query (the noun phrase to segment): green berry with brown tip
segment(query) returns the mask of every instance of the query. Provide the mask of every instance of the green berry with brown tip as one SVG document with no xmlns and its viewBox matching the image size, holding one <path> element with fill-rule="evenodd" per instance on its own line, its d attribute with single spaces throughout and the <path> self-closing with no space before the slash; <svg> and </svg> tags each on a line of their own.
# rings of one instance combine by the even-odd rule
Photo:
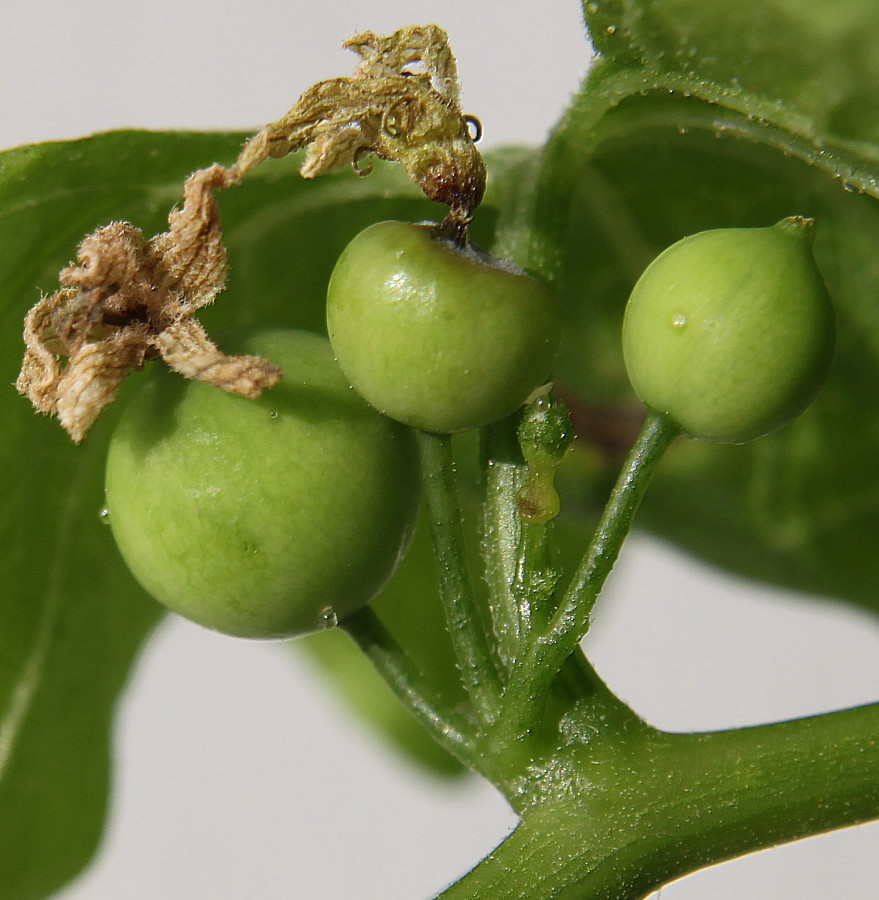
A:
<svg viewBox="0 0 879 900">
<path fill-rule="evenodd" d="M 543 282 L 468 245 L 461 247 L 434 226 L 387 221 L 370 226 L 353 239 L 340 256 L 329 283 L 327 306 L 328 333 L 339 364 L 355 389 L 378 410 L 399 421 L 428 432 L 449 433 L 477 428 L 505 417 L 523 405 L 533 391 L 548 379 L 553 366 L 561 329 L 559 312 L 554 295 Z"/>
</svg>

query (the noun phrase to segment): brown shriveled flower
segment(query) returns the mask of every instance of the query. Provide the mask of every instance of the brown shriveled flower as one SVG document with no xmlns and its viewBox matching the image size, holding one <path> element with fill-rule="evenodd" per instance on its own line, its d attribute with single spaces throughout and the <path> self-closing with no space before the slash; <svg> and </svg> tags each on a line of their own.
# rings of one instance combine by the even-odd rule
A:
<svg viewBox="0 0 879 900">
<path fill-rule="evenodd" d="M 235 180 L 221 165 L 194 172 L 184 186 L 184 205 L 169 215 L 169 230 L 145 242 L 140 230 L 125 222 L 111 223 L 85 238 L 78 249 L 78 263 L 60 272 L 61 290 L 40 300 L 27 314 L 24 331 L 26 350 L 16 386 L 40 412 L 56 415 L 75 442 L 80 442 L 102 409 L 112 401 L 127 370 L 140 367 L 147 358 L 161 357 L 184 377 L 199 379 L 244 396 L 255 396 L 281 379 L 280 368 L 256 356 L 226 356 L 213 344 L 192 314 L 212 301 L 226 281 L 226 256 L 213 190 Z"/>
<path fill-rule="evenodd" d="M 405 27 L 385 38 L 366 31 L 343 43 L 362 57 L 353 75 L 321 82 L 308 89 L 284 117 L 266 126 L 245 145 L 233 170 L 242 176 L 268 157 L 281 157 L 305 146 L 309 148 L 300 172 L 310 179 L 350 164 L 365 175 L 369 170 L 357 168 L 366 154 L 400 162 L 429 199 L 449 205 L 448 224 L 464 230 L 485 191 L 485 167 L 469 129 L 476 120 L 461 113 L 456 65 L 445 32 L 436 25 Z"/>
</svg>

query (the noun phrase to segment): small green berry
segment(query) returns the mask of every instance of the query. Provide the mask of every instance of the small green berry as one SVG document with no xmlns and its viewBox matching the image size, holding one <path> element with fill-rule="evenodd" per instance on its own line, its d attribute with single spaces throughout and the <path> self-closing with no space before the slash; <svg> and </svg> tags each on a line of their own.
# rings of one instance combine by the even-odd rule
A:
<svg viewBox="0 0 879 900">
<path fill-rule="evenodd" d="M 544 283 L 469 246 L 463 248 L 445 237 L 433 226 L 390 221 L 372 225 L 353 239 L 338 260 L 329 285 L 327 308 L 328 333 L 339 364 L 355 389 L 378 410 L 399 421 L 429 432 L 450 433 L 480 427 L 511 414 L 550 376 L 560 336 L 560 318 L 555 298 Z"/>
<path fill-rule="evenodd" d="M 670 246 L 648 267 L 635 286 L 627 306 L 623 327 L 623 351 L 628 374 L 637 395 L 650 407 L 669 416 L 689 436 L 711 441 L 741 443 L 765 435 L 795 418 L 811 403 L 829 371 L 836 334 L 831 300 L 812 255 L 812 220 L 789 218 L 767 228 L 721 229 L 699 233 Z"/>
<path fill-rule="evenodd" d="M 326 338 L 290 329 L 268 329 L 230 337 L 231 349 L 266 357 L 284 368 L 283 380 L 253 401 L 200 382 L 184 380 L 158 363 L 125 410 L 111 439 L 106 470 L 106 500 L 115 540 L 132 573 L 148 592 L 169 608 L 205 626 L 232 635 L 255 638 L 290 637 L 327 627 L 373 600 L 393 572 L 412 534 L 419 493 L 417 450 L 411 430 L 378 414 L 351 390 L 334 361 Z"/>
</svg>

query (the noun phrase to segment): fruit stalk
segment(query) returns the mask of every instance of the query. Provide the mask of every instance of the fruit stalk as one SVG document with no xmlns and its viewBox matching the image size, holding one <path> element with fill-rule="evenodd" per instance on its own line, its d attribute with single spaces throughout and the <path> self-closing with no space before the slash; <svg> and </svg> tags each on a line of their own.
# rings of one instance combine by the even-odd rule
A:
<svg viewBox="0 0 879 900">
<path fill-rule="evenodd" d="M 371 608 L 367 607 L 340 621 L 339 627 L 347 633 L 369 659 L 386 683 L 436 741 L 464 764 L 472 767 L 475 759 L 470 724 L 447 708 L 413 664 L 407 653 L 402 649 Z"/>
<path fill-rule="evenodd" d="M 500 683 L 487 638 L 476 604 L 465 557 L 461 518 L 455 486 L 454 467 L 451 451 L 451 436 L 417 432 L 421 455 L 424 494 L 427 504 L 437 566 L 440 594 L 446 615 L 448 629 L 454 646 L 463 684 L 480 718 L 484 721 L 492 720 L 496 711 L 500 690 Z"/>
</svg>

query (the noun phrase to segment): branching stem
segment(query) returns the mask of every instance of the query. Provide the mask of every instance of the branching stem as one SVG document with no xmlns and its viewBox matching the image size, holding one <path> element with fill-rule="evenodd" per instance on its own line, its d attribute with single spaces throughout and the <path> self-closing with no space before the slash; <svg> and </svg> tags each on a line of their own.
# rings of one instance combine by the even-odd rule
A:
<svg viewBox="0 0 879 900">
<path fill-rule="evenodd" d="M 518 828 L 468 875 L 441 895 L 446 900 L 492 900 L 503 897 L 536 900 L 573 896 L 582 900 L 639 900 L 674 878 L 750 851 L 879 817 L 879 753 L 876 736 L 879 725 L 879 703 L 838 712 L 758 727 L 699 734 L 671 734 L 650 730 L 638 732 L 625 744 L 614 738 L 606 746 L 600 737 L 568 756 L 569 767 L 558 798 L 548 798 L 525 812 Z M 570 789 L 580 778 L 585 790 Z M 564 761 L 564 750 L 554 764 Z"/>
<path fill-rule="evenodd" d="M 657 465 L 663 454 L 680 431 L 666 416 L 650 411 L 641 431 L 626 460 L 589 547 L 573 580 L 547 627 L 540 633 L 535 633 L 529 646 L 518 659 L 505 696 L 503 718 L 514 712 L 520 729 L 532 730 L 540 723 L 550 686 L 565 662 L 576 649 L 588 630 L 594 605 L 615 563 Z"/>
</svg>

